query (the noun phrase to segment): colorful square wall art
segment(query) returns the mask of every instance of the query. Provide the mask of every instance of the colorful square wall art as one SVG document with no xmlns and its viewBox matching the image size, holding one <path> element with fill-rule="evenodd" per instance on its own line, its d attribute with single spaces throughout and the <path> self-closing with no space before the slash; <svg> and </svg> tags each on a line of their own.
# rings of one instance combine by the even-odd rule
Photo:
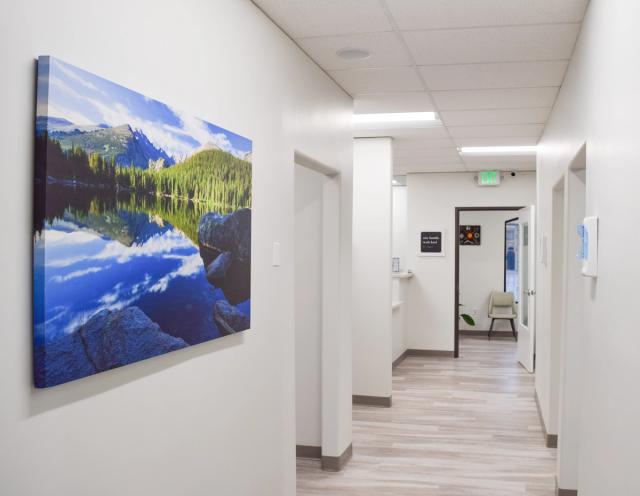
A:
<svg viewBox="0 0 640 496">
<path fill-rule="evenodd" d="M 250 269 L 251 259 L 252 141 L 49 56 L 38 58 L 37 105 L 35 129 L 34 290 L 34 386 L 49 387 L 249 329 L 250 325 Z"/>
<path fill-rule="evenodd" d="M 459 233 L 459 244 L 465 246 L 479 246 L 481 243 L 481 226 L 477 225 L 461 225 Z"/>
</svg>

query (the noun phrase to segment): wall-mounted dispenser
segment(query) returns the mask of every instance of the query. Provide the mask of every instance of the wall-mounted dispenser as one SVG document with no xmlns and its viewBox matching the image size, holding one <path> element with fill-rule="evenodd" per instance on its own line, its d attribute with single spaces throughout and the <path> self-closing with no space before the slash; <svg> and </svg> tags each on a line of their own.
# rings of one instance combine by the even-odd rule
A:
<svg viewBox="0 0 640 496">
<path fill-rule="evenodd" d="M 578 226 L 578 234 L 581 240 L 578 254 L 578 258 L 582 260 L 582 275 L 589 277 L 596 277 L 598 265 L 597 263 L 598 251 L 598 217 L 585 217 L 582 224 Z"/>
</svg>

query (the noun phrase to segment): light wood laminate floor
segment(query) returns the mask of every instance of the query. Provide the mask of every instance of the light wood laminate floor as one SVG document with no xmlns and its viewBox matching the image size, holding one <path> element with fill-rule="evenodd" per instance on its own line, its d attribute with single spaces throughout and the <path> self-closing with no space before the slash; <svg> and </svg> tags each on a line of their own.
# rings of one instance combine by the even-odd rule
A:
<svg viewBox="0 0 640 496">
<path fill-rule="evenodd" d="M 460 358 L 407 357 L 393 372 L 393 406 L 389 408 L 353 405 L 353 458 L 341 473 L 322 472 L 318 460 L 298 459 L 298 496 L 316 495 L 409 496 L 553 496 L 555 488 L 555 450 L 545 447 L 534 397 L 534 377 L 517 364 L 515 355 L 516 345 L 512 339 L 494 339 L 490 342 L 482 338 L 464 337 L 461 341 Z"/>
</svg>

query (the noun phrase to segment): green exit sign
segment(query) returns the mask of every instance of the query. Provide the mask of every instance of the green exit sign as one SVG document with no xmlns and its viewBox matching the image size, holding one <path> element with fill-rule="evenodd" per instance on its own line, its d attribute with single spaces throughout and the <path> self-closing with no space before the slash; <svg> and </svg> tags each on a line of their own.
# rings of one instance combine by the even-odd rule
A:
<svg viewBox="0 0 640 496">
<path fill-rule="evenodd" d="M 500 171 L 480 171 L 478 174 L 478 186 L 498 186 L 500 183 Z"/>
</svg>

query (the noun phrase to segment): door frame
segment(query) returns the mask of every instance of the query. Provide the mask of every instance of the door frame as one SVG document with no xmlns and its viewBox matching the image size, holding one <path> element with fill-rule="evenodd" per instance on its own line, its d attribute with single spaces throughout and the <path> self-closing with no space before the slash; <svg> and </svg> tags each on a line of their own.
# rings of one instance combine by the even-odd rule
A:
<svg viewBox="0 0 640 496">
<path fill-rule="evenodd" d="M 548 444 L 553 437 L 557 448 L 560 419 L 561 390 L 563 382 L 564 350 L 564 345 L 566 333 L 566 302 L 567 272 L 566 268 L 568 253 L 567 246 L 568 240 L 568 205 L 567 201 L 568 189 L 568 173 L 563 173 L 553 187 L 551 209 L 552 215 L 549 266 L 551 273 L 550 285 L 549 328 L 549 355 L 548 359 L 549 379 L 547 383 L 549 390 L 549 411 L 546 424 Z"/>
<path fill-rule="evenodd" d="M 323 203 L 322 214 L 322 282 L 320 363 L 321 395 L 320 409 L 321 423 L 321 447 L 310 447 L 313 454 L 321 459 L 322 467 L 328 470 L 341 470 L 343 465 L 348 462 L 349 457 L 339 458 L 350 450 L 351 443 L 352 404 L 351 383 L 351 363 L 342 358 L 351 346 L 351 334 L 345 332 L 344 316 L 351 301 L 344 297 L 344 274 L 340 271 L 344 258 L 342 248 L 345 225 L 343 193 L 350 186 L 345 183 L 345 178 L 339 170 L 320 162 L 298 150 L 294 150 L 291 170 L 292 175 L 296 166 L 304 167 L 325 177 L 322 194 Z M 294 420 L 297 421 L 295 409 L 295 393 L 294 396 Z"/>
<path fill-rule="evenodd" d="M 453 238 L 455 245 L 454 295 L 454 358 L 459 358 L 459 338 L 460 334 L 459 323 L 459 289 L 460 283 L 459 279 L 460 273 L 460 250 L 459 239 L 460 217 L 460 212 L 475 211 L 516 211 L 525 207 L 521 206 L 509 206 L 475 207 L 455 207 L 455 229 Z"/>
</svg>

